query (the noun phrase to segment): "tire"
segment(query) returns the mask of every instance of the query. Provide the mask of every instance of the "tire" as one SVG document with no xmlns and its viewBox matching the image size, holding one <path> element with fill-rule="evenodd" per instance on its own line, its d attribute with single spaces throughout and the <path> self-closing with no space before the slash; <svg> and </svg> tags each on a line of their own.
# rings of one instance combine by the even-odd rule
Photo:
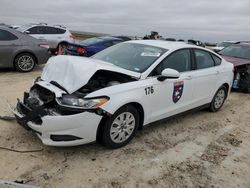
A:
<svg viewBox="0 0 250 188">
<path fill-rule="evenodd" d="M 112 116 L 107 118 L 102 126 L 101 139 L 102 143 L 105 147 L 114 149 L 119 148 L 126 145 L 131 141 L 135 134 L 139 126 L 139 114 L 135 107 L 131 105 L 126 105 L 117 110 Z M 121 123 L 121 119 L 125 119 L 122 121 Z"/>
<path fill-rule="evenodd" d="M 227 88 L 225 86 L 221 86 L 217 91 L 213 98 L 212 102 L 210 104 L 210 108 L 209 108 L 211 112 L 217 112 L 222 107 L 227 96 Z"/>
<path fill-rule="evenodd" d="M 29 72 L 33 70 L 35 66 L 36 62 L 35 57 L 29 53 L 22 53 L 18 55 L 17 55 L 14 60 L 14 66 L 17 71 L 22 72 Z"/>
</svg>

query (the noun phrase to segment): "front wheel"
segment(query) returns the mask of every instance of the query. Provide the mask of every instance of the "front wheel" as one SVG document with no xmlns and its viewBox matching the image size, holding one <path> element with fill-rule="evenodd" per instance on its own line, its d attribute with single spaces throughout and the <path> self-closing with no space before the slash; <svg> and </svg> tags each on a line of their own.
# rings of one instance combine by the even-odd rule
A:
<svg viewBox="0 0 250 188">
<path fill-rule="evenodd" d="M 211 103 L 210 104 L 210 111 L 215 112 L 217 112 L 223 105 L 227 95 L 227 90 L 225 86 L 223 86 L 219 88 L 214 97 Z"/>
<path fill-rule="evenodd" d="M 111 117 L 107 118 L 103 125 L 104 126 L 102 130 L 102 144 L 106 147 L 116 149 L 114 148 L 119 148 L 126 145 L 127 144 L 131 141 L 135 134 L 139 125 L 139 114 L 135 107 L 131 105 L 126 105 L 117 110 Z"/>
</svg>

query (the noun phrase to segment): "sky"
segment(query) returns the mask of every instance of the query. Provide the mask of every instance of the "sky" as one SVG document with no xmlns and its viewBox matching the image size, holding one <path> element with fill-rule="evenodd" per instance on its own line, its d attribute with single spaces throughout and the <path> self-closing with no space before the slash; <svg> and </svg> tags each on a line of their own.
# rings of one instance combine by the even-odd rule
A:
<svg viewBox="0 0 250 188">
<path fill-rule="evenodd" d="M 167 37 L 171 37 L 179 39 L 195 39 L 204 41 L 217 42 L 225 40 L 250 40 L 250 0 L 53 0 L 0 0 L 0 23 L 16 25 L 22 25 L 28 23 L 37 23 L 44 22 L 50 24 L 60 24 L 66 26 L 72 30 L 102 33 L 117 35 L 143 36 L 151 31 L 158 31 L 160 35 Z"/>
</svg>

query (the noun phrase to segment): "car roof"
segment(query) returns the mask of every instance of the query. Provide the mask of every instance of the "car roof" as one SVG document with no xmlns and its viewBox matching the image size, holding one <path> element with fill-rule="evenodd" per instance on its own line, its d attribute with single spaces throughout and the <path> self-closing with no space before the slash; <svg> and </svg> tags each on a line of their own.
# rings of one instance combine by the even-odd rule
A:
<svg viewBox="0 0 250 188">
<path fill-rule="evenodd" d="M 250 47 L 250 42 L 239 42 L 241 43 L 233 44 L 233 46 L 239 46 L 246 47 Z"/>
<path fill-rule="evenodd" d="M 185 42 L 177 42 L 171 41 L 155 40 L 135 40 L 133 41 L 127 41 L 127 43 L 136 43 L 141 44 L 148 45 L 161 48 L 168 49 L 168 50 L 171 49 L 175 50 L 173 49 L 186 48 L 192 48 L 205 49 L 194 45 L 188 44 Z"/>
<path fill-rule="evenodd" d="M 48 27 L 52 27 L 66 30 L 68 29 L 64 26 L 60 25 L 55 25 L 44 23 L 29 23 L 27 24 L 22 25 L 18 28 L 21 28 L 21 30 L 25 30 L 31 27 L 40 26 Z"/>
<path fill-rule="evenodd" d="M 229 41 L 221 41 L 224 43 L 238 43 L 240 41 L 233 41 L 227 40 Z"/>
</svg>

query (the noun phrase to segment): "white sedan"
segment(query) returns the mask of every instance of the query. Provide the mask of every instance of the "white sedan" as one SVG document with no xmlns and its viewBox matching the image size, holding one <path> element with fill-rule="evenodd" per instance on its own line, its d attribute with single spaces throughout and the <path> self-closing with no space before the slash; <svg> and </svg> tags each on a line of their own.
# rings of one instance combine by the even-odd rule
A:
<svg viewBox="0 0 250 188">
<path fill-rule="evenodd" d="M 41 77 L 37 79 L 29 92 L 24 94 L 24 99 L 18 102 L 17 107 L 13 111 L 19 124 L 26 128 L 34 131 L 44 144 L 54 146 L 73 146 L 92 142 L 97 140 L 105 146 L 111 148 L 118 148 L 127 144 L 134 136 L 137 130 L 150 123 L 199 107 L 207 107 L 213 112 L 218 111 L 222 106 L 230 91 L 233 77 L 233 65 L 227 62 L 215 53 L 200 47 L 182 43 L 144 40 L 146 41 L 132 41 L 118 44 L 99 53 L 90 58 L 67 56 L 59 56 L 51 58 L 45 67 Z"/>
</svg>

